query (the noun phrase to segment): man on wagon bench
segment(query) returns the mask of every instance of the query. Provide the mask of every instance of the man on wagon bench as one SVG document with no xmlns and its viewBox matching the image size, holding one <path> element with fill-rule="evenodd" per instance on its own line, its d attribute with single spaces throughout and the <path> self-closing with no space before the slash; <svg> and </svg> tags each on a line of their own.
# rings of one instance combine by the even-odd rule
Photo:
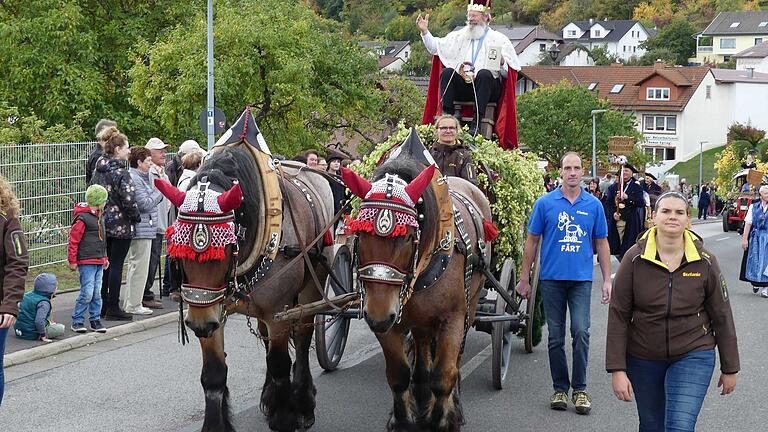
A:
<svg viewBox="0 0 768 432">
<path fill-rule="evenodd" d="M 507 78 L 508 67 L 520 71 L 520 64 L 512 43 L 504 34 L 489 28 L 491 0 L 470 0 L 467 9 L 467 25 L 441 38 L 434 37 L 428 30 L 429 15 L 417 17 L 416 23 L 421 33 L 424 46 L 430 54 L 437 54 L 444 67 L 440 76 L 440 91 L 442 111 L 446 114 L 454 114 L 454 100 L 477 101 L 477 114 L 470 127 L 470 131 L 473 135 L 477 133 L 478 119 L 482 119 L 488 103 L 499 99 L 501 92 L 501 77 Z"/>
</svg>

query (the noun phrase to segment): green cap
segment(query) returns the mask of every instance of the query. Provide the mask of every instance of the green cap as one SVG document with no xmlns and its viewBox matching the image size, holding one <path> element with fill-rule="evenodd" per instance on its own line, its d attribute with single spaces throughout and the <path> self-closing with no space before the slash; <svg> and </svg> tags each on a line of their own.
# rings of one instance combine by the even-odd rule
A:
<svg viewBox="0 0 768 432">
<path fill-rule="evenodd" d="M 90 206 L 97 207 L 107 202 L 107 190 L 102 186 L 98 184 L 89 186 L 86 192 L 86 203 Z"/>
</svg>

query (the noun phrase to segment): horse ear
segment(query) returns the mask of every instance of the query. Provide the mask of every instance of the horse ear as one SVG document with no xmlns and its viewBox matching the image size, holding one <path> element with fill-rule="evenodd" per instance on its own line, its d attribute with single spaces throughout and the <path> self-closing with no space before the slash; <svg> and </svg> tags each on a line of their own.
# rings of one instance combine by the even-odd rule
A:
<svg viewBox="0 0 768 432">
<path fill-rule="evenodd" d="M 405 191 L 414 203 L 417 202 L 425 190 L 429 185 L 433 177 L 436 168 L 434 164 L 432 164 L 421 172 L 418 176 L 405 187 Z"/>
<path fill-rule="evenodd" d="M 341 172 L 342 180 L 354 195 L 364 199 L 372 187 L 371 183 L 367 180 L 363 178 L 353 171 L 345 167 L 341 167 Z"/>
<path fill-rule="evenodd" d="M 227 213 L 237 208 L 239 208 L 242 202 L 243 194 L 239 183 L 235 183 L 235 185 L 227 191 L 218 196 L 217 201 L 222 212 Z"/>
<path fill-rule="evenodd" d="M 161 193 L 163 195 L 170 200 L 173 205 L 178 208 L 182 205 L 186 197 L 186 193 L 181 191 L 177 188 L 169 183 L 168 181 L 157 178 L 154 181 L 155 186 Z"/>
</svg>

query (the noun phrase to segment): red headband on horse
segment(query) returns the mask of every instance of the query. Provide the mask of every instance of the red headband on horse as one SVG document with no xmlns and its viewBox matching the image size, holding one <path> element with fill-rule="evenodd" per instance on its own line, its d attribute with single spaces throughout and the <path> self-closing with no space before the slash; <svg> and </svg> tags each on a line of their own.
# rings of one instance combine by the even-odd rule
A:
<svg viewBox="0 0 768 432">
<path fill-rule="evenodd" d="M 209 189 L 207 182 L 202 181 L 192 190 L 183 192 L 164 180 L 155 179 L 155 187 L 179 209 L 178 219 L 166 231 L 165 235 L 168 240 L 168 253 L 172 258 L 195 260 L 199 262 L 218 261 L 225 259 L 225 250 L 228 245 L 237 243 L 237 237 L 235 231 L 233 210 L 240 207 L 243 195 L 239 182 L 225 192 L 219 192 Z"/>
<path fill-rule="evenodd" d="M 369 232 L 384 237 L 404 236 L 407 232 L 407 226 L 418 228 L 416 204 L 432 180 L 435 170 L 435 165 L 431 165 L 425 169 L 411 182 L 407 183 L 395 175 L 386 174 L 383 178 L 372 183 L 347 168 L 341 168 L 341 174 L 344 182 L 353 194 L 363 199 L 360 211 L 357 217 L 348 224 L 347 228 L 348 232 Z"/>
</svg>

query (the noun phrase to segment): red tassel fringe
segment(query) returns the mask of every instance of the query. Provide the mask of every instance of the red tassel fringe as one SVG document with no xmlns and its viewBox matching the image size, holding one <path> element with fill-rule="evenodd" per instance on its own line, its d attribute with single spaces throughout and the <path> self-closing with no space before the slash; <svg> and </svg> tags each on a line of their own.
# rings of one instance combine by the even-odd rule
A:
<svg viewBox="0 0 768 432">
<path fill-rule="evenodd" d="M 209 261 L 223 261 L 226 257 L 226 247 L 210 247 L 200 254 L 187 245 L 170 244 L 168 248 L 168 252 L 171 257 L 179 259 L 195 260 L 201 263 Z"/>
<path fill-rule="evenodd" d="M 348 222 L 346 229 L 347 233 L 359 232 L 376 233 L 373 225 L 373 221 L 368 220 L 366 221 L 361 221 L 356 219 Z M 388 237 L 392 237 L 403 236 L 407 235 L 407 226 L 398 224 L 393 231 Z"/>
<path fill-rule="evenodd" d="M 484 238 L 486 242 L 491 242 L 498 238 L 498 229 L 494 223 L 490 220 L 484 219 L 483 222 Z"/>
</svg>

